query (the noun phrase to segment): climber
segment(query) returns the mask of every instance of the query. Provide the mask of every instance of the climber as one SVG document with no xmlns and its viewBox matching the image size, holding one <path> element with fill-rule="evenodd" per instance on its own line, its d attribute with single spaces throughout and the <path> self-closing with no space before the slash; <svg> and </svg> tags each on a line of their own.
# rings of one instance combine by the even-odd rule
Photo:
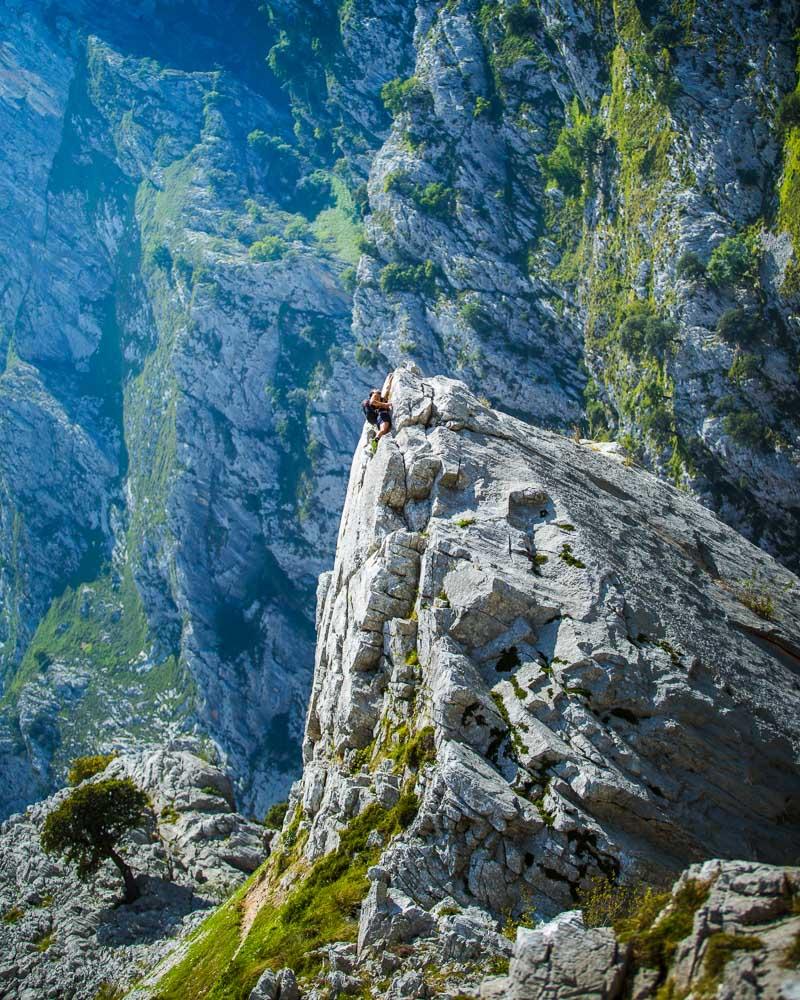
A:
<svg viewBox="0 0 800 1000">
<path fill-rule="evenodd" d="M 368 423 L 379 428 L 374 440 L 377 441 L 391 430 L 391 404 L 385 400 L 378 389 L 373 389 L 368 398 L 363 401 L 362 408 Z"/>
</svg>

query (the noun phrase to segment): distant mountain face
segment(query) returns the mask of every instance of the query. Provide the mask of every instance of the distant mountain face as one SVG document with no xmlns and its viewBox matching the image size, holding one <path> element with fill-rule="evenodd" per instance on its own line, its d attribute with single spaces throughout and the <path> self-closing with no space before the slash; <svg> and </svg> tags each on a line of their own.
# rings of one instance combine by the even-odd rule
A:
<svg viewBox="0 0 800 1000">
<path fill-rule="evenodd" d="M 3 676 L 0 782 L 5 813 L 58 785 L 65 761 L 87 749 L 155 741 L 189 728 L 220 750 L 238 778 L 244 808 L 262 810 L 299 772 L 299 741 L 311 675 L 315 578 L 331 561 L 362 394 L 393 364 L 414 358 L 429 372 L 456 373 L 499 408 L 548 426 L 621 441 L 632 458 L 701 498 L 728 522 L 796 568 L 798 521 L 799 144 L 794 4 L 588 3 L 310 3 L 118 3 L 65 1 L 39 5 L 5 2 L 0 84 L 0 274 L 0 666 Z"/>
</svg>

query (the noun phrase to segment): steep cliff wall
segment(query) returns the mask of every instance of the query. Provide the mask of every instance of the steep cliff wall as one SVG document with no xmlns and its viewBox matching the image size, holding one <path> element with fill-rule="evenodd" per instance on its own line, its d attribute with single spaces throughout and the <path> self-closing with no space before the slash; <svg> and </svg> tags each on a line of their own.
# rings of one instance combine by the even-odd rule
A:
<svg viewBox="0 0 800 1000">
<path fill-rule="evenodd" d="M 178 965 L 157 981 L 153 994 L 165 1000 L 183 995 L 247 997 L 261 970 L 288 965 L 309 983 L 327 967 L 353 990 L 368 979 L 374 995 L 383 996 L 391 979 L 438 968 L 443 996 L 479 979 L 511 952 L 503 922 L 546 918 L 568 909 L 594 878 L 664 885 L 690 862 L 715 857 L 791 863 L 799 837 L 800 580 L 693 500 L 641 469 L 626 466 L 592 442 L 577 443 L 489 409 L 460 382 L 401 369 L 393 375 L 394 433 L 373 449 L 364 433 L 354 458 L 333 571 L 320 579 L 316 669 L 306 729 L 303 779 L 292 791 L 284 828 L 269 860 L 242 895 L 222 909 Z M 407 993 L 391 991 L 386 996 L 425 996 L 421 981 Z"/>
<path fill-rule="evenodd" d="M 335 531 L 336 513 L 311 500 L 311 450 L 305 421 L 330 353 L 348 340 L 350 297 L 340 277 L 354 257 L 357 229 L 344 181 L 314 170 L 295 141 L 286 100 L 263 62 L 274 35 L 256 6 L 191 4 L 75 4 L 4 6 L 3 132 L 5 145 L 0 253 L 7 278 L 2 291 L 3 369 L 0 382 L 0 661 L 4 685 L 0 810 L 17 807 L 59 782 L 66 760 L 89 748 L 157 741 L 185 727 L 211 736 L 226 755 L 251 807 L 261 809 L 295 778 L 313 653 L 313 592 Z M 326 442 L 329 491 L 341 494 L 353 434 L 346 420 Z"/>
<path fill-rule="evenodd" d="M 254 810 L 283 793 L 299 769 L 299 745 L 313 658 L 313 593 L 317 574 L 331 564 L 349 457 L 358 433 L 357 403 L 369 382 L 406 357 L 464 380 L 502 409 L 540 424 L 620 442 L 634 459 L 684 488 L 795 570 L 798 547 L 798 190 L 794 4 L 655 2 L 375 2 L 371 0 L 208 3 L 171 0 L 110 5 L 93 0 L 3 1 L 0 198 L 0 354 L 0 670 L 3 676 L 0 812 L 53 788 L 71 756 L 102 743 L 157 741 L 179 729 L 195 730 L 217 744 Z"/>
</svg>

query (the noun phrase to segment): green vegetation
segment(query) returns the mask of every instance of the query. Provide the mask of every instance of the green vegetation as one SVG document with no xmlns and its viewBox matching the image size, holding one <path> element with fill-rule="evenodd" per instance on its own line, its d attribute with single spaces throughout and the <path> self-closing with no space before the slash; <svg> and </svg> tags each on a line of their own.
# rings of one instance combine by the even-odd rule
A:
<svg viewBox="0 0 800 1000">
<path fill-rule="evenodd" d="M 653 887 L 640 882 L 633 884 L 618 883 L 607 876 L 594 876 L 589 885 L 578 889 L 578 902 L 582 910 L 585 924 L 589 927 L 601 927 L 618 926 L 630 920 L 643 909 L 649 912 L 662 908 L 670 894 L 662 891 L 657 893 Z"/>
<path fill-rule="evenodd" d="M 718 320 L 716 329 L 721 338 L 727 342 L 748 346 L 757 340 L 761 331 L 762 322 L 759 316 L 752 311 L 739 308 L 732 308 L 725 311 Z"/>
<path fill-rule="evenodd" d="M 174 806 L 174 803 L 163 807 L 159 816 L 159 821 L 166 824 L 175 824 L 181 816 Z"/>
<path fill-rule="evenodd" d="M 405 658 L 405 664 L 409 666 L 419 666 L 420 663 L 417 649 L 414 649 L 409 652 Z"/>
<path fill-rule="evenodd" d="M 730 958 L 738 951 L 756 951 L 763 947 L 763 942 L 756 936 L 718 932 L 711 935 L 707 940 L 703 964 L 703 975 L 693 991 L 699 997 L 711 997 L 715 995 L 725 967 Z"/>
<path fill-rule="evenodd" d="M 388 192 L 395 191 L 411 199 L 418 208 L 430 215 L 443 220 L 452 216 L 455 210 L 456 202 L 455 191 L 440 182 L 433 182 L 423 186 L 412 182 L 404 171 L 394 171 L 386 176 L 384 183 L 384 190 Z"/>
<path fill-rule="evenodd" d="M 753 354 L 741 352 L 736 354 L 727 374 L 729 379 L 738 385 L 742 385 L 749 380 L 760 377 L 763 362 L 761 358 Z"/>
<path fill-rule="evenodd" d="M 584 230 L 584 214 L 580 196 L 570 235 L 564 229 L 564 211 L 546 219 L 548 235 L 564 252 L 553 277 L 586 288 L 586 352 L 597 359 L 592 369 L 607 389 L 587 387 L 587 415 L 590 433 L 604 438 L 613 431 L 629 453 L 641 456 L 645 444 L 655 451 L 677 484 L 692 470 L 688 444 L 681 438 L 674 414 L 674 381 L 669 371 L 667 347 L 677 332 L 663 316 L 671 304 L 672 292 L 657 302 L 653 284 L 654 262 L 676 252 L 674 218 L 668 193 L 674 183 L 691 183 L 691 177 L 675 154 L 676 136 L 669 104 L 673 94 L 670 59 L 654 45 L 665 37 L 642 20 L 643 7 L 632 0 L 618 0 L 612 5 L 617 42 L 610 59 L 611 90 L 604 102 L 606 129 L 597 157 L 615 148 L 618 163 L 616 211 L 593 223 L 593 241 Z M 691 13 L 681 10 L 673 26 L 675 33 L 687 29 Z M 682 267 L 692 264 L 691 274 L 699 274 L 698 262 L 688 257 Z M 636 286 L 641 305 L 634 302 L 631 291 Z M 571 170 L 572 188 L 576 187 L 576 172 Z M 571 199 L 567 198 L 564 209 L 569 212 Z"/>
<path fill-rule="evenodd" d="M 286 253 L 288 249 L 288 245 L 282 238 L 275 236 L 267 236 L 262 239 L 255 242 L 250 246 L 249 251 L 250 257 L 257 262 L 263 262 L 276 260 L 282 258 Z"/>
<path fill-rule="evenodd" d="M 75 866 L 79 878 L 84 879 L 97 872 L 104 860 L 112 860 L 124 879 L 126 904 L 133 901 L 141 895 L 131 869 L 115 849 L 118 842 L 125 833 L 139 825 L 148 800 L 146 795 L 129 779 L 109 779 L 77 788 L 46 817 L 41 834 L 41 846 L 46 852 L 62 855 Z"/>
<path fill-rule="evenodd" d="M 268 828 L 279 830 L 283 824 L 288 807 L 288 800 L 274 803 L 267 811 L 262 824 Z"/>
<path fill-rule="evenodd" d="M 36 951 L 41 952 L 47 951 L 55 939 L 55 935 L 53 931 L 49 931 L 36 938 L 34 942 L 34 947 Z"/>
<path fill-rule="evenodd" d="M 794 253 L 785 274 L 782 292 L 788 295 L 797 295 L 800 291 L 800 81 L 795 90 L 783 98 L 778 115 L 778 124 L 783 133 L 783 169 L 778 191 L 779 196 L 778 229 L 788 233 L 791 239 Z M 800 66 L 800 50 L 798 50 L 798 66 Z"/>
<path fill-rule="evenodd" d="M 475 517 L 463 517 L 455 520 L 456 525 L 461 528 L 465 528 L 470 526 L 475 523 Z"/>
<path fill-rule="evenodd" d="M 711 883 L 690 879 L 672 894 L 664 893 L 646 892 L 636 910 L 630 915 L 619 920 L 614 927 L 621 942 L 632 942 L 634 959 L 639 966 L 659 969 L 664 973 L 669 966 L 679 943 L 691 933 L 695 913 L 708 897 Z"/>
<path fill-rule="evenodd" d="M 57 663 L 86 670 L 90 666 L 90 682 L 81 699 L 64 708 L 59 718 L 62 739 L 54 754 L 54 766 L 65 774 L 77 752 L 105 738 L 104 727 L 110 701 L 132 714 L 128 734 L 146 737 L 151 733 L 147 721 L 139 718 L 139 706 L 143 700 L 157 705 L 157 714 L 171 716 L 194 695 L 193 682 L 174 656 L 154 664 L 150 658 L 152 642 L 143 605 L 130 569 L 126 564 L 120 575 L 102 575 L 92 583 L 68 589 L 53 601 L 30 641 L 22 661 L 2 700 L 2 705 L 13 707 L 25 685 L 46 678 L 53 664 Z"/>
<path fill-rule="evenodd" d="M 569 543 L 563 543 L 559 555 L 560 558 L 571 567 L 581 569 L 585 568 L 585 564 L 573 554 L 572 547 Z"/>
<path fill-rule="evenodd" d="M 672 321 L 660 318 L 650 302 L 635 301 L 629 304 L 622 313 L 618 322 L 617 338 L 622 349 L 635 358 L 645 355 L 662 359 L 678 332 L 677 325 Z"/>
<path fill-rule="evenodd" d="M 794 936 L 793 940 L 789 947 L 785 951 L 782 963 L 783 967 L 788 968 L 796 968 L 800 967 L 800 930 Z"/>
<path fill-rule="evenodd" d="M 696 254 L 692 252 L 685 252 L 678 260 L 676 267 L 676 276 L 690 281 L 698 281 L 706 278 L 706 266 Z"/>
<path fill-rule="evenodd" d="M 766 620 L 773 620 L 775 613 L 774 599 L 765 585 L 754 572 L 750 577 L 739 581 L 737 594 L 739 601 L 760 617 Z"/>
<path fill-rule="evenodd" d="M 24 914 L 24 909 L 18 905 L 14 905 L 4 912 L 2 918 L 2 922 L 6 924 L 13 924 L 19 921 Z"/>
<path fill-rule="evenodd" d="M 582 111 L 576 97 L 569 107 L 565 124 L 560 131 L 553 150 L 539 159 L 544 177 L 548 183 L 558 187 L 567 196 L 590 193 L 592 169 L 599 154 L 599 147 L 602 136 L 602 126 L 598 118 L 594 118 Z"/>
<path fill-rule="evenodd" d="M 334 206 L 323 209 L 318 213 L 312 225 L 312 229 L 319 243 L 330 250 L 339 259 L 351 265 L 356 265 L 361 254 L 363 230 L 360 220 L 360 210 L 351 191 L 340 177 L 332 174 L 329 177 L 330 190 L 334 199 Z M 341 279 L 346 283 L 344 272 Z M 355 277 L 353 271 L 353 287 Z"/>
<path fill-rule="evenodd" d="M 324 959 L 318 950 L 332 941 L 353 941 L 357 934 L 359 906 L 369 886 L 365 871 L 380 858 L 381 848 L 366 846 L 371 831 L 377 831 L 384 843 L 410 825 L 418 810 L 418 799 L 407 785 L 396 805 L 388 811 L 374 802 L 341 832 L 339 847 L 316 862 L 280 902 L 265 904 L 260 910 L 242 942 L 243 903 L 248 891 L 270 876 L 270 861 L 200 928 L 183 961 L 168 972 L 157 987 L 158 1000 L 183 1000 L 187 997 L 212 1000 L 246 1000 L 262 971 L 290 966 L 301 979 L 320 972 Z"/>
<path fill-rule="evenodd" d="M 388 293 L 399 292 L 415 292 L 427 295 L 435 294 L 437 277 L 440 273 L 438 268 L 431 260 L 426 260 L 422 263 L 417 265 L 402 265 L 398 263 L 387 264 L 383 269 L 380 276 L 380 286 L 383 291 Z"/>
<path fill-rule="evenodd" d="M 786 133 L 792 129 L 800 127 L 800 91 L 796 90 L 784 96 L 779 105 L 776 123 L 779 131 Z"/>
<path fill-rule="evenodd" d="M 93 755 L 80 757 L 74 760 L 67 774 L 68 785 L 75 786 L 101 772 L 117 757 L 116 752 L 103 755 Z"/>
<path fill-rule="evenodd" d="M 516 728 L 512 723 L 501 692 L 497 690 L 490 691 L 493 701 L 505 725 L 510 744 L 511 756 L 517 759 L 527 753 L 527 749 L 518 733 Z M 502 731 L 500 734 L 501 739 L 495 746 L 496 753 L 502 743 Z M 492 755 L 490 750 L 488 755 Z"/>
<path fill-rule="evenodd" d="M 758 268 L 760 260 L 760 239 L 756 234 L 744 233 L 724 239 L 713 251 L 706 270 L 707 278 L 714 284 L 720 287 L 739 285 L 746 281 L 756 282 L 758 278 Z"/>
<path fill-rule="evenodd" d="M 386 83 L 381 90 L 381 97 L 386 108 L 392 115 L 397 115 L 405 111 L 426 106 L 432 104 L 432 98 L 430 92 L 417 76 L 412 76 L 404 80 L 396 78 Z"/>
<path fill-rule="evenodd" d="M 455 192 L 450 188 L 438 182 L 428 184 L 418 191 L 414 199 L 417 205 L 424 211 L 438 218 L 444 219 L 452 215 L 455 209 Z"/>
<path fill-rule="evenodd" d="M 126 990 L 122 987 L 117 986 L 108 981 L 103 981 L 99 986 L 97 991 L 94 995 L 93 1000 L 123 1000 Z"/>
<path fill-rule="evenodd" d="M 756 412 L 747 410 L 739 410 L 726 414 L 723 418 L 723 429 L 731 438 L 741 445 L 762 451 L 768 450 L 770 446 L 769 430 Z"/>
</svg>

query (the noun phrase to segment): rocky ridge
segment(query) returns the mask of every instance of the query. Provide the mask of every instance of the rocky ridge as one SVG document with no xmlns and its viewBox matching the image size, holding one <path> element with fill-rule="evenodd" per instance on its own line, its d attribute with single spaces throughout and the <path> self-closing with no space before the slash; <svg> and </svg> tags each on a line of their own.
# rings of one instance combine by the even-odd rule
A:
<svg viewBox="0 0 800 1000">
<path fill-rule="evenodd" d="M 128 987 L 142 971 L 172 949 L 175 941 L 189 933 L 236 885 L 259 866 L 267 851 L 264 828 L 236 813 L 231 782 L 220 769 L 195 756 L 192 744 L 175 744 L 161 750 L 120 756 L 93 780 L 129 777 L 149 795 L 148 824 L 127 836 L 123 848 L 143 894 L 135 903 L 120 907 L 121 887 L 118 871 L 109 863 L 88 883 L 79 882 L 70 865 L 41 851 L 39 836 L 45 816 L 69 793 L 65 790 L 6 820 L 0 828 L 0 996 L 9 1000 L 89 1000 L 105 989 Z"/>
<path fill-rule="evenodd" d="M 147 994 L 170 1000 L 191 985 L 201 997 L 224 987 L 246 997 L 261 966 L 272 990 L 275 971 L 288 963 L 310 998 L 369 987 L 378 997 L 473 995 L 492 966 L 501 966 L 513 951 L 503 926 L 560 918 L 596 880 L 667 885 L 689 864 L 711 857 L 755 859 L 756 865 L 709 867 L 735 884 L 737 871 L 786 886 L 774 919 L 790 918 L 796 875 L 768 867 L 794 862 L 800 822 L 798 771 L 798 579 L 684 493 L 597 450 L 491 410 L 461 383 L 404 368 L 391 377 L 394 432 L 374 450 L 365 431 L 353 462 L 334 569 L 319 580 L 317 663 L 304 744 L 305 775 L 291 793 L 284 828 L 266 865 L 237 899 L 225 905 L 180 963 L 151 975 Z M 525 954 L 536 942 L 521 934 L 510 974 L 512 985 L 528 977 Z M 329 927 L 328 892 L 350 914 Z M 642 973 L 653 996 L 667 972 Z"/>
<path fill-rule="evenodd" d="M 0 665 L 4 687 L 0 729 L 0 812 L 6 814 L 60 785 L 67 762 L 78 753 L 159 741 L 187 730 L 205 735 L 234 773 L 243 802 L 259 810 L 284 793 L 300 766 L 298 751 L 313 659 L 312 594 L 318 573 L 331 565 L 348 458 L 358 435 L 357 401 L 376 374 L 407 358 L 466 380 L 474 389 L 523 419 L 619 442 L 636 460 L 686 489 L 796 570 L 797 442 L 797 124 L 781 124 L 781 107 L 796 85 L 793 3 L 716 5 L 622 0 L 614 6 L 567 2 L 459 3 L 290 0 L 214 4 L 4 1 L 0 118 L 7 141 L 0 176 L 0 258 L 7 278 L 0 295 Z"/>
</svg>

